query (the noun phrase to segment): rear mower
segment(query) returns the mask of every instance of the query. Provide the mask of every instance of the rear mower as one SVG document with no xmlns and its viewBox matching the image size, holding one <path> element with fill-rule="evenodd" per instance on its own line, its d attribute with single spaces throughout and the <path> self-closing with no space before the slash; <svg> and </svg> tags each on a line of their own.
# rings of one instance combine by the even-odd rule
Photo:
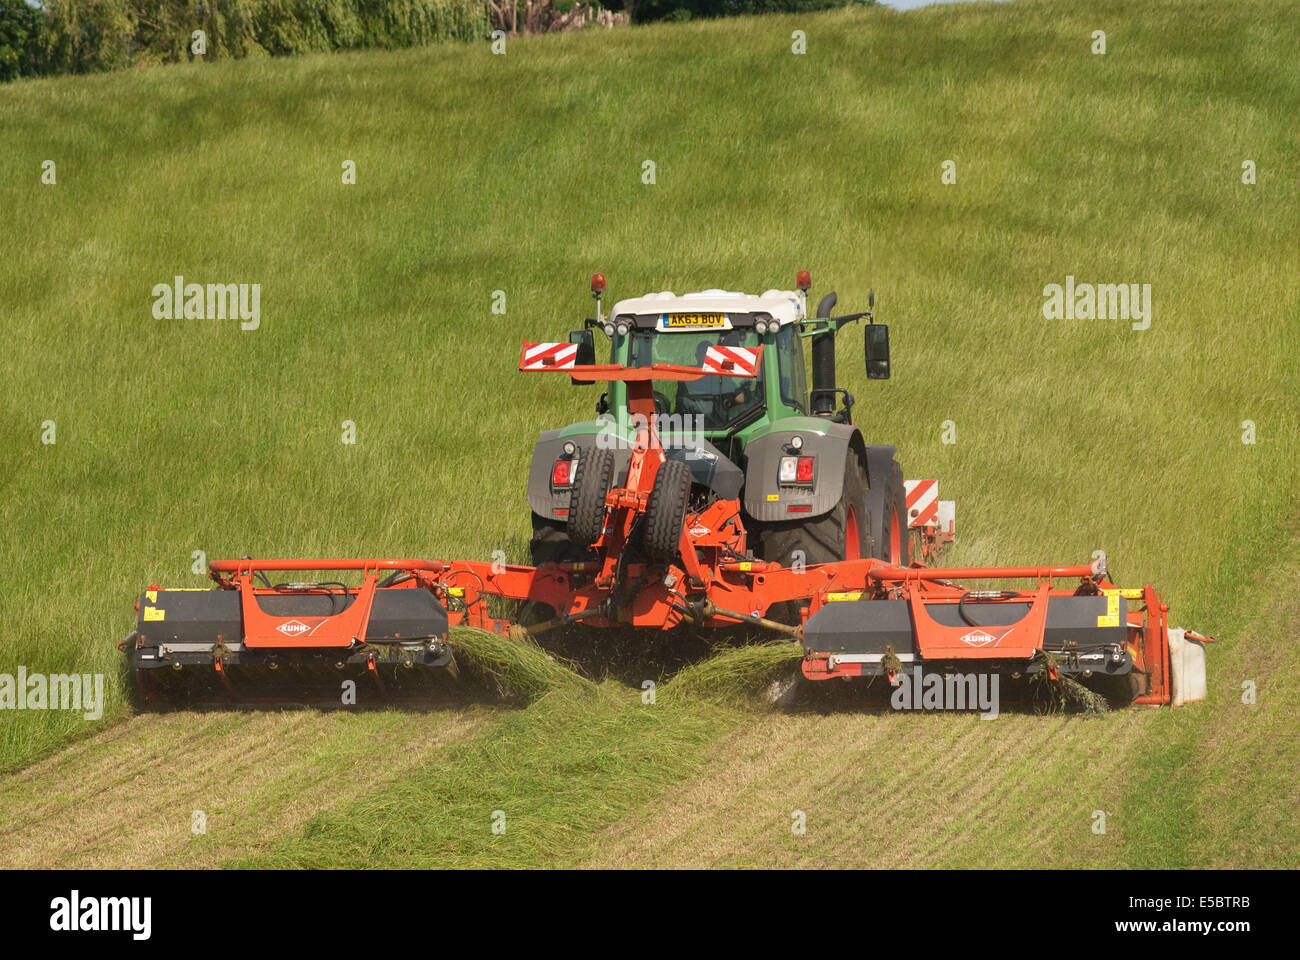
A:
<svg viewBox="0 0 1300 960">
<path fill-rule="evenodd" d="M 1204 637 L 1168 627 L 1167 609 L 1151 586 L 1123 590 L 1111 582 L 1104 564 L 992 568 L 926 567 L 955 536 L 955 507 L 938 499 L 935 481 L 904 481 L 892 447 L 867 444 L 852 418 L 853 396 L 835 385 L 834 337 L 845 324 L 865 320 L 866 375 L 872 380 L 890 376 L 888 328 L 866 311 L 834 318 L 835 293 L 823 297 L 815 317 L 807 317 L 808 272 L 800 271 L 796 289 L 753 296 L 714 290 L 680 296 L 659 293 L 621 302 L 602 316 L 603 275 L 592 277 L 597 314 L 564 342 L 523 344 L 519 371 L 565 373 L 576 384 L 607 383 L 594 420 L 542 434 L 535 449 L 527 496 L 533 511 L 533 565 L 429 560 L 241 560 L 212 563 L 213 591 L 149 589 L 141 598 L 136 628 L 123 644 L 144 694 L 187 697 L 197 688 L 231 699 L 296 699 L 323 676 L 336 703 L 341 679 L 366 684 L 367 700 L 420 696 L 455 668 L 448 629 L 462 624 L 526 639 L 569 624 L 644 629 L 755 627 L 787 636 L 802 645 L 802 675 L 810 680 L 881 676 L 897 684 L 904 669 L 1074 678 L 1116 700 L 1166 705 L 1204 697 Z M 357 587 L 322 579 L 272 583 L 267 572 L 359 570 Z M 968 589 L 958 580 L 1027 580 L 1020 589 Z M 502 619 L 488 608 L 493 597 L 518 602 L 519 616 Z M 594 329 L 611 339 L 610 362 L 595 363 Z M 812 340 L 813 390 L 805 385 L 802 342 Z"/>
</svg>

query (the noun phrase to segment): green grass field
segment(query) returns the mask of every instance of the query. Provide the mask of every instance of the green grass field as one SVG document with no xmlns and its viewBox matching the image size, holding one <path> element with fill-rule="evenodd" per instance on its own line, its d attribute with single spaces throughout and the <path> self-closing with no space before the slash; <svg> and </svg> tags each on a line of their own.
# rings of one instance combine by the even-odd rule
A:
<svg viewBox="0 0 1300 960">
<path fill-rule="evenodd" d="M 1016 3 L 877 9 L 511 39 L 507 56 L 470 46 L 146 69 L 0 86 L 0 308 L 8 337 L 0 411 L 0 672 L 105 672 L 110 704 L 98 723 L 56 711 L 0 711 L 0 851 L 29 866 L 73 855 L 23 817 L 35 796 L 141 799 L 174 813 L 175 835 L 126 836 L 85 862 L 123 864 L 1297 866 L 1296 681 L 1287 653 L 1298 632 L 1300 338 L 1298 20 L 1285 2 Z M 745 698 L 773 664 L 731 658 L 666 681 L 654 706 L 614 679 L 590 688 L 544 673 L 522 709 L 475 706 L 425 714 L 300 715 L 286 722 L 312 751 L 273 779 L 251 762 L 235 765 L 265 798 L 294 805 L 265 844 L 262 806 L 226 798 L 189 736 L 274 757 L 274 721 L 207 714 L 132 716 L 114 643 L 132 628 L 134 599 L 149 582 L 200 587 L 193 557 L 374 555 L 527 559 L 525 476 L 536 432 L 588 416 L 599 390 L 514 373 L 521 340 L 560 338 L 589 312 L 586 276 L 605 271 L 614 298 L 667 289 L 788 287 L 801 266 L 852 310 L 875 288 L 877 319 L 892 324 L 894 379 L 867 383 L 856 335 L 841 342 L 840 379 L 870 440 L 895 444 L 909 477 L 936 477 L 959 506 L 955 563 L 1081 562 L 1104 548 L 1124 584 L 1156 583 L 1179 623 L 1213 634 L 1210 702 L 1178 710 L 1135 709 L 1102 717 L 883 716 L 866 710 L 770 715 Z M 1042 290 L 1066 279 L 1152 285 L 1150 329 L 1121 320 L 1044 320 Z M 152 289 L 179 274 L 196 283 L 261 283 L 261 322 L 154 319 Z M 191 839 L 190 813 L 206 801 L 188 777 L 212 786 L 219 830 Z M 807 812 L 808 834 L 790 834 L 792 810 Z M 791 54 L 791 31 L 807 32 L 808 54 Z M 1106 31 L 1106 55 L 1090 53 L 1093 30 Z M 1095 809 L 1107 811 L 1108 834 L 1091 833 Z M 1258 703 L 1240 703 L 1245 680 L 1258 683 Z M 489 830 L 496 809 L 507 812 L 506 835 Z"/>
</svg>

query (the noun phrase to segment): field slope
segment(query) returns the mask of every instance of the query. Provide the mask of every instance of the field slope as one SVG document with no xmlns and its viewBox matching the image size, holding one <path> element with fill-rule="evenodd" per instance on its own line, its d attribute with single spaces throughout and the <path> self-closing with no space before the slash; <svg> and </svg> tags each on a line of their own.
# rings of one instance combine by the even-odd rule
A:
<svg viewBox="0 0 1300 960">
<path fill-rule="evenodd" d="M 152 69 L 0 86 L 0 301 L 7 337 L 0 411 L 0 672 L 105 673 L 109 704 L 97 722 L 69 712 L 0 710 L 0 859 L 20 864 L 376 864 L 1297 865 L 1294 680 L 1286 655 L 1296 633 L 1300 347 L 1297 21 L 1289 4 L 1272 2 L 1016 3 L 873 9 L 512 40 L 504 57 L 480 45 Z M 669 680 L 653 706 L 629 683 L 541 690 L 520 710 L 459 707 L 444 714 L 131 714 L 114 643 L 131 628 L 133 599 L 150 582 L 199 587 L 202 557 L 380 555 L 526 558 L 524 479 L 535 432 L 589 415 L 597 392 L 513 373 L 522 339 L 562 338 L 590 309 L 584 277 L 602 269 L 615 297 L 666 289 L 787 287 L 802 266 L 852 310 L 877 291 L 877 318 L 892 324 L 894 379 L 868 384 L 853 333 L 840 343 L 840 377 L 871 440 L 895 444 L 909 476 L 935 476 L 960 506 L 956 563 L 1077 562 L 1104 548 L 1125 584 L 1157 583 L 1179 622 L 1214 634 L 1211 702 L 1179 711 L 1130 711 L 1101 718 L 896 716 L 859 709 L 774 715 L 689 676 Z M 260 323 L 154 317 L 152 289 L 179 275 L 188 282 L 261 284 Z M 1045 319 L 1043 288 L 1077 282 L 1151 284 L 1150 327 L 1119 319 Z M 116 839 L 99 796 L 126 807 L 166 798 L 175 816 Z M 738 691 L 757 689 L 773 664 L 762 655 L 715 671 Z M 216 838 L 194 840 L 191 810 L 215 810 Z M 808 53 L 791 54 L 791 31 L 806 31 Z M 793 810 L 807 814 L 807 834 L 790 833 Z M 1107 834 L 1092 833 L 1093 811 L 1107 812 Z M 231 782 L 267 802 L 233 800 Z M 62 838 L 38 821 L 75 823 Z M 498 808 L 511 827 L 490 833 Z"/>
</svg>

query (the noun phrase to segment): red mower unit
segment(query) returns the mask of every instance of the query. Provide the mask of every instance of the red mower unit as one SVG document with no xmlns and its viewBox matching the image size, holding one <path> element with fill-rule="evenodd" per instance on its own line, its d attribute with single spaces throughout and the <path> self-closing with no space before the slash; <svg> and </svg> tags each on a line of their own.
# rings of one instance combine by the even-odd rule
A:
<svg viewBox="0 0 1300 960">
<path fill-rule="evenodd" d="M 869 444 L 853 419 L 854 396 L 835 384 L 834 337 L 847 324 L 864 321 L 867 377 L 890 377 L 889 332 L 869 311 L 832 317 L 836 294 L 824 296 L 813 318 L 805 310 L 809 277 L 801 270 L 797 289 L 753 296 L 712 290 L 687 295 L 655 294 L 618 303 L 608 317 L 601 310 L 604 277 L 593 277 L 597 315 L 563 342 L 523 344 L 518 370 L 566 375 L 575 385 L 605 385 L 594 419 L 540 435 L 527 488 L 533 515 L 532 564 L 426 560 L 241 560 L 212 564 L 212 591 L 150 589 L 141 597 L 137 627 L 123 644 L 145 692 L 184 698 L 197 688 L 231 699 L 294 699 L 310 687 L 335 692 L 348 679 L 370 699 L 421 696 L 455 670 L 448 629 L 462 624 L 522 638 L 576 622 L 592 628 L 756 627 L 790 637 L 803 648 L 803 676 L 810 680 L 881 676 L 896 684 L 904 670 L 1074 678 L 1115 701 L 1166 704 L 1204 698 L 1204 637 L 1168 627 L 1167 610 L 1152 587 L 1118 588 L 1101 562 L 1080 566 L 953 569 L 927 566 L 955 536 L 955 509 L 931 480 L 904 481 L 892 447 Z M 270 572 L 360 573 L 360 586 L 330 580 L 272 581 Z M 610 362 L 595 363 L 595 330 L 611 338 Z M 804 340 L 811 340 L 812 390 L 805 381 Z M 498 617 L 502 600 L 517 601 L 515 618 Z M 1011 581 L 972 590 L 960 581 Z"/>
</svg>

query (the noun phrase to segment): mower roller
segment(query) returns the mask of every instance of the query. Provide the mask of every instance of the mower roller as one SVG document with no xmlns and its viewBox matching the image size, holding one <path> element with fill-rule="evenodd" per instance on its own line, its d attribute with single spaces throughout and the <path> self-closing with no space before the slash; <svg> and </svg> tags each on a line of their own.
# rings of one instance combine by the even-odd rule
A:
<svg viewBox="0 0 1300 960">
<path fill-rule="evenodd" d="M 1204 636 L 1168 627 L 1167 608 L 1151 585 L 1125 589 L 1111 582 L 1104 559 L 1073 566 L 943 568 L 926 566 L 913 553 L 933 562 L 956 533 L 953 503 L 938 500 L 935 481 L 904 482 L 890 447 L 867 445 L 852 418 L 853 396 L 834 386 L 834 335 L 843 324 L 864 318 L 868 378 L 889 377 L 888 330 L 867 312 L 831 318 L 835 294 L 823 298 L 814 319 L 805 314 L 808 273 L 800 271 L 798 292 L 657 294 L 618 303 L 609 319 L 601 315 L 602 275 L 592 277 L 597 316 L 565 343 L 524 343 L 518 370 L 564 373 L 576 384 L 609 384 L 597 408 L 600 419 L 541 435 L 528 482 L 534 529 L 533 564 L 389 559 L 236 560 L 211 564 L 212 590 L 150 588 L 140 599 L 136 629 L 122 642 L 146 699 L 337 700 L 351 689 L 357 702 L 426 698 L 456 673 L 449 628 L 467 625 L 524 640 L 572 623 L 591 628 L 755 627 L 788 637 L 802 648 L 802 675 L 810 681 L 878 676 L 898 685 L 904 671 L 1070 677 L 1120 703 L 1175 704 L 1204 697 Z M 325 579 L 273 582 L 268 573 L 360 574 L 360 585 Z M 591 328 L 604 329 L 613 343 L 610 363 L 596 364 Z M 803 338 L 813 339 L 813 390 L 804 388 Z M 962 586 L 961 581 L 998 581 L 998 588 Z M 502 601 L 515 601 L 515 616 L 501 617 Z"/>
</svg>

